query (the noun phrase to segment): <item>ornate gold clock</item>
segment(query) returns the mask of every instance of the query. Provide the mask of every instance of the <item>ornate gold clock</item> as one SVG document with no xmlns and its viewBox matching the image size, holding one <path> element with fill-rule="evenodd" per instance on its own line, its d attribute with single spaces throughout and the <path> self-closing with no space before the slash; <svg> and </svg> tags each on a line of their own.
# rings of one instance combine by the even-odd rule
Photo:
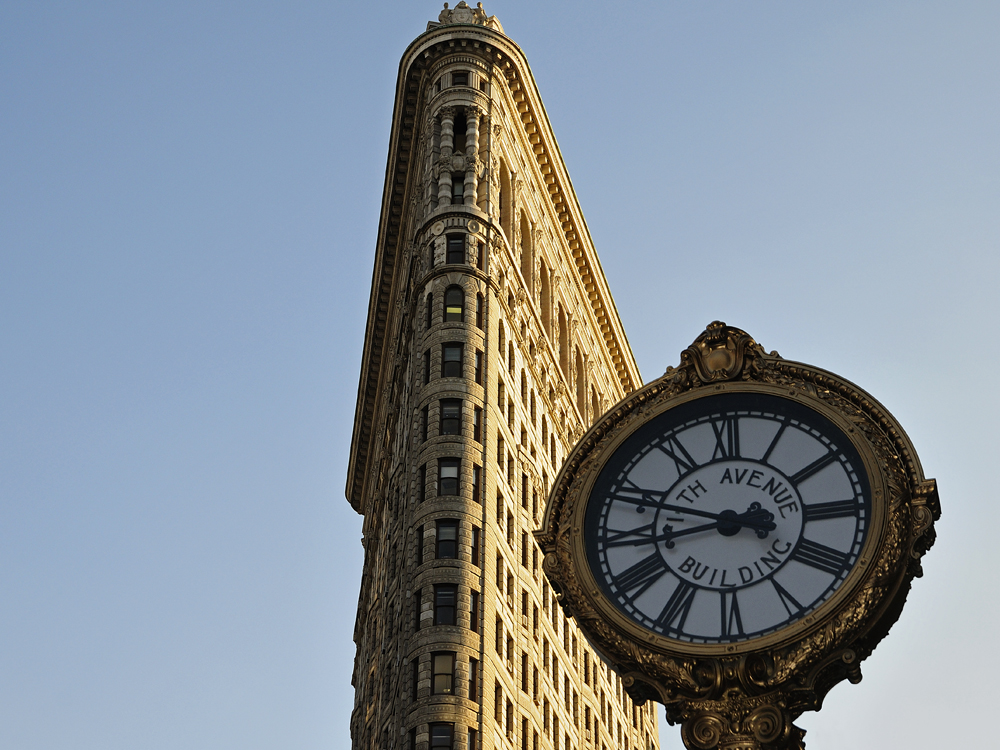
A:
<svg viewBox="0 0 1000 750">
<path fill-rule="evenodd" d="M 869 394 L 828 372 L 767 353 L 746 333 L 716 321 L 682 355 L 681 365 L 622 401 L 591 428 L 567 460 L 555 484 L 538 538 L 546 554 L 544 568 L 564 607 L 623 676 L 633 699 L 662 701 L 689 748 L 799 748 L 804 733 L 791 723 L 802 711 L 818 709 L 827 691 L 841 679 L 860 680 L 860 665 L 898 617 L 912 578 L 920 574 L 919 559 L 934 541 L 933 523 L 940 514 L 935 481 L 924 479 L 917 456 L 901 427 Z"/>
</svg>

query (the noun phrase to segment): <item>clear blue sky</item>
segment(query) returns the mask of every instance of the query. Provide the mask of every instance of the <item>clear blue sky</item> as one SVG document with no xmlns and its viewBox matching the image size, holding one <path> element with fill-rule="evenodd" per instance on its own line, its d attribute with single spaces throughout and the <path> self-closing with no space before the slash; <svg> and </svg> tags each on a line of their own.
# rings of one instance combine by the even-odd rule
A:
<svg viewBox="0 0 1000 750">
<path fill-rule="evenodd" d="M 319 3 L 52 3 L 7 1 L 0 6 L 0 745 L 9 750 L 313 750 L 349 747 L 354 608 L 361 572 L 360 521 L 343 496 L 397 66 L 404 48 L 441 9 L 437 2 Z M 996 702 L 998 596 L 997 396 L 1000 233 L 1000 6 L 994 2 L 785 2 L 545 3 L 486 1 L 529 58 L 644 378 L 653 379 L 714 318 L 742 327 L 770 350 L 838 372 L 875 394 L 906 427 L 943 498 L 938 541 L 892 635 L 864 665 L 865 681 L 833 689 L 823 713 L 802 717 L 810 750 L 967 747 L 980 742 Z M 676 730 L 668 728 L 665 748 L 680 748 Z"/>
</svg>

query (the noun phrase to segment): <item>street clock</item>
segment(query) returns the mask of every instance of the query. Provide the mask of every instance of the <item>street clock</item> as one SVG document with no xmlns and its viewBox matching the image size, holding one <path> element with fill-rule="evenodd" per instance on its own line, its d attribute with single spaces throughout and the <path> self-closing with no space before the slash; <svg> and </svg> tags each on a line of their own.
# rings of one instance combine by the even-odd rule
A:
<svg viewBox="0 0 1000 750">
<path fill-rule="evenodd" d="M 898 617 L 913 577 L 920 574 L 920 558 L 934 541 L 933 524 L 940 513 L 935 481 L 924 478 L 914 449 L 900 426 L 877 401 L 853 384 L 826 371 L 768 354 L 745 332 L 716 321 L 682 354 L 681 365 L 623 400 L 596 422 L 568 457 L 552 491 L 538 538 L 545 553 L 544 569 L 568 612 L 622 675 L 634 699 L 662 701 L 689 748 L 799 748 L 803 732 L 791 723 L 802 711 L 818 709 L 827 691 L 840 680 L 860 681 L 860 665 Z"/>
</svg>

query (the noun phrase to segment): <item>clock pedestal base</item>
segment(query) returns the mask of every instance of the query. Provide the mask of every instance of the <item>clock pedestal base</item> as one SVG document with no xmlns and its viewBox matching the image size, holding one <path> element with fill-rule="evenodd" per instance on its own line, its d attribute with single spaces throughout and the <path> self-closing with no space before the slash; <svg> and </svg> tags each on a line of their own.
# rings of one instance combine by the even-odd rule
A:
<svg viewBox="0 0 1000 750">
<path fill-rule="evenodd" d="M 688 750 L 804 750 L 803 738 L 805 731 L 795 726 L 789 713 L 778 706 L 766 704 L 752 707 L 712 702 L 715 710 L 691 707 L 690 712 L 684 711 L 684 718 L 678 717 L 677 705 L 668 707 L 668 718 L 682 723 L 682 738 Z"/>
</svg>

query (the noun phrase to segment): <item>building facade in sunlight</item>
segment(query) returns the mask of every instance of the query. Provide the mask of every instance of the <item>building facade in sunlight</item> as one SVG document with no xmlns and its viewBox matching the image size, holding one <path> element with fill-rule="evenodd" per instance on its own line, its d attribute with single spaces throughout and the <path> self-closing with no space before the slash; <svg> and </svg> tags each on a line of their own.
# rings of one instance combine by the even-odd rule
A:
<svg viewBox="0 0 1000 750">
<path fill-rule="evenodd" d="M 348 476 L 347 498 L 363 518 L 365 561 L 355 629 L 353 748 L 361 749 L 646 750 L 658 746 L 653 706 L 634 707 L 617 675 L 600 659 L 556 601 L 531 532 L 539 525 L 547 493 L 565 456 L 594 419 L 641 381 L 527 61 L 496 20 L 462 2 L 441 14 L 407 49 L 400 63 Z"/>
</svg>

